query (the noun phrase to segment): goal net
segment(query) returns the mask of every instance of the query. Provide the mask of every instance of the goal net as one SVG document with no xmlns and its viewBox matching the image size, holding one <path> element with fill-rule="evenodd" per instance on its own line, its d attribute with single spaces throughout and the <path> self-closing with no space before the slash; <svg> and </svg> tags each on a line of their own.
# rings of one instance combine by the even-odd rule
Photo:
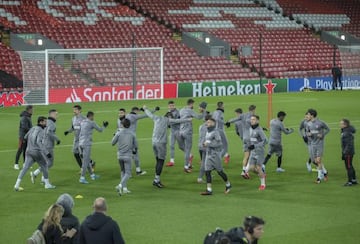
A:
<svg viewBox="0 0 360 244">
<path fill-rule="evenodd" d="M 21 57 L 22 65 L 24 88 L 24 104 L 30 104 L 69 103 L 79 102 L 112 101 L 138 99 L 162 99 L 164 94 L 163 83 L 163 48 L 113 48 L 111 49 L 48 49 L 44 51 L 23 51 L 19 52 Z"/>
<path fill-rule="evenodd" d="M 342 73 L 344 77 L 360 76 L 360 46 L 339 46 L 340 57 L 342 70 Z"/>
</svg>

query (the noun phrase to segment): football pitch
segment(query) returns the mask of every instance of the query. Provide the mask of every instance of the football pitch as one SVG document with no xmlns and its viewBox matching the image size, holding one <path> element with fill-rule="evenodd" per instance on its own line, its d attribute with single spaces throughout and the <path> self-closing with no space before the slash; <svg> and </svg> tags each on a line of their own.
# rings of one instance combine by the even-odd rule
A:
<svg viewBox="0 0 360 244">
<path fill-rule="evenodd" d="M 73 135 L 64 136 L 64 131 L 70 127 L 72 112 L 72 104 L 41 106 L 35 106 L 32 120 L 35 126 L 38 115 L 46 115 L 49 109 L 54 108 L 58 110 L 57 133 L 62 143 L 55 147 L 55 163 L 50 172 L 50 182 L 58 187 L 52 190 L 45 190 L 39 180 L 32 185 L 28 172 L 22 182 L 23 192 L 15 192 L 13 188 L 19 171 L 13 169 L 14 158 L 16 153 L 19 117 L 23 107 L 0 108 L 0 144 L 1 214 L 0 243 L 24 243 L 40 222 L 47 208 L 63 193 L 68 193 L 73 196 L 82 195 L 83 199 L 75 199 L 75 206 L 73 212 L 81 221 L 92 212 L 91 206 L 94 199 L 100 196 L 106 197 L 108 204 L 108 214 L 118 222 L 126 243 L 191 243 L 198 244 L 202 242 L 206 233 L 218 227 L 227 230 L 232 227 L 242 225 L 244 216 L 253 215 L 261 217 L 266 221 L 264 233 L 260 243 L 274 244 L 291 243 L 358 243 L 360 236 L 360 186 L 343 187 L 347 179 L 344 164 L 341 158 L 339 122 L 341 118 L 348 118 L 355 127 L 360 131 L 360 114 L 359 101 L 360 91 L 328 91 L 330 92 L 278 93 L 273 95 L 273 118 L 280 109 L 288 113 L 284 122 L 287 128 L 295 128 L 295 133 L 283 136 L 283 163 L 284 173 L 276 173 L 276 158 L 274 154 L 267 165 L 266 191 L 258 191 L 259 179 L 254 173 L 249 181 L 241 178 L 242 144 L 234 131 L 234 127 L 227 128 L 226 132 L 229 143 L 230 164 L 223 166 L 232 184 L 231 192 L 225 196 L 223 182 L 217 174 L 213 174 L 213 196 L 201 196 L 200 192 L 205 190 L 205 184 L 197 183 L 200 159 L 197 147 L 198 129 L 202 121 L 193 120 L 194 132 L 193 144 L 194 170 L 190 175 L 183 172 L 183 153 L 176 149 L 176 163 L 174 167 L 164 167 L 162 181 L 166 188 L 159 189 L 152 186 L 155 162 L 151 144 L 153 121 L 149 119 L 139 120 L 137 134 L 142 169 L 148 172 L 143 176 L 135 176 L 133 164 L 133 176 L 128 183 L 128 187 L 133 193 L 120 197 L 114 189 L 119 182 L 119 167 L 116 156 L 116 146 L 112 147 L 110 142 L 115 131 L 119 108 L 124 108 L 128 111 L 134 106 L 142 107 L 145 103 L 149 108 L 160 106 L 159 115 L 165 115 L 168 100 L 130 101 L 91 103 L 82 103 L 83 114 L 90 110 L 95 111 L 95 120 L 99 125 L 106 119 L 110 124 L 102 134 L 94 130 L 92 157 L 96 162 L 96 171 L 101 177 L 97 180 L 85 186 L 79 183 L 79 169 L 71 152 Z M 318 185 L 313 183 L 317 176 L 316 172 L 308 173 L 305 164 L 308 156 L 306 147 L 298 132 L 299 125 L 308 107 L 318 110 L 318 118 L 326 122 L 331 130 L 325 139 L 325 151 L 323 161 L 329 173 L 329 180 Z M 216 110 L 216 101 L 223 101 L 225 106 L 225 121 L 235 116 L 234 110 L 239 107 L 246 111 L 249 105 L 254 104 L 258 106 L 256 112 L 260 117 L 260 122 L 263 127 L 267 127 L 267 94 L 259 95 L 196 98 L 195 109 L 201 101 L 206 101 L 210 112 Z M 355 136 L 355 150 L 354 167 L 360 175 L 359 156 L 360 136 L 358 132 Z M 184 107 L 187 99 L 175 99 L 177 109 Z"/>
</svg>

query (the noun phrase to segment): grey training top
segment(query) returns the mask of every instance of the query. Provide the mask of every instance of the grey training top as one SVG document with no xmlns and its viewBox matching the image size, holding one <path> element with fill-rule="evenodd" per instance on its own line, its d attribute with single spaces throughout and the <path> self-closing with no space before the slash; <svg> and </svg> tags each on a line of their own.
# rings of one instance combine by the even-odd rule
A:
<svg viewBox="0 0 360 244">
<path fill-rule="evenodd" d="M 201 120 L 202 119 L 205 117 L 205 110 L 203 113 L 199 114 L 198 114 L 192 109 L 188 107 L 187 107 L 180 109 L 180 117 L 181 119 L 194 118 Z M 190 135 L 192 135 L 193 131 L 192 122 L 190 121 L 186 122 L 184 122 L 180 124 L 180 133 Z"/>
<path fill-rule="evenodd" d="M 205 142 L 207 143 L 206 150 L 208 153 L 211 152 L 221 152 L 222 150 L 222 142 L 220 134 L 218 130 L 219 129 L 215 129 L 211 131 L 207 131 L 205 137 Z"/>
<path fill-rule="evenodd" d="M 138 146 L 136 138 L 134 133 L 128 128 L 120 128 L 116 133 L 112 139 L 112 145 L 118 144 L 117 145 L 118 147 L 117 156 L 119 160 L 121 157 L 130 158 L 131 158 L 134 150 L 136 150 Z"/>
<path fill-rule="evenodd" d="M 172 124 L 170 125 L 171 131 L 172 133 L 176 132 L 180 130 L 180 124 L 176 123 L 177 124 Z M 170 112 L 172 113 L 173 119 L 179 119 L 180 117 L 180 115 L 179 110 L 175 109 L 171 111 Z"/>
<path fill-rule="evenodd" d="M 27 147 L 26 151 L 29 152 L 35 152 L 37 151 L 45 154 L 45 156 L 48 152 L 46 149 L 44 144 L 43 143 L 44 136 L 45 131 L 42 127 L 38 126 L 33 126 L 24 137 L 25 140 L 27 140 Z"/>
<path fill-rule="evenodd" d="M 168 125 L 181 123 L 188 122 L 190 121 L 189 118 L 183 119 L 172 119 L 167 117 L 155 115 L 149 110 L 145 108 L 145 112 L 147 116 L 151 118 L 154 122 L 154 127 L 152 137 L 152 142 L 155 143 L 167 143 L 167 131 Z"/>
<path fill-rule="evenodd" d="M 213 112 L 212 117 L 216 122 L 216 128 L 220 130 L 224 130 L 224 113 L 222 109 L 218 109 Z"/>
<path fill-rule="evenodd" d="M 54 143 L 60 141 L 56 134 L 55 135 L 56 129 L 56 124 L 54 119 L 49 118 L 47 121 L 47 125 L 44 130 L 45 130 L 45 134 L 43 142 L 45 146 L 48 150 L 50 150 L 54 148 Z"/>
<path fill-rule="evenodd" d="M 199 150 L 200 150 L 204 151 L 205 149 L 203 145 L 204 141 L 205 143 L 205 138 L 207 131 L 207 129 L 206 122 L 201 125 L 200 124 L 199 131 L 199 135 L 198 146 Z"/>
<path fill-rule="evenodd" d="M 87 146 L 92 145 L 92 138 L 93 130 L 95 129 L 100 132 L 104 131 L 104 127 L 101 127 L 97 125 L 95 121 L 90 120 L 87 118 L 81 122 L 81 125 L 79 137 L 79 146 Z"/>
<path fill-rule="evenodd" d="M 73 116 L 71 123 L 71 128 L 66 131 L 69 132 L 74 132 L 74 138 L 75 142 L 77 142 L 79 141 L 80 127 L 82 121 L 86 119 L 86 117 L 81 114 L 80 114 L 76 116 Z"/>
<path fill-rule="evenodd" d="M 243 139 L 243 124 L 241 120 L 237 121 L 234 123 L 235 129 L 236 134 L 241 138 L 242 141 Z"/>
<path fill-rule="evenodd" d="M 243 140 L 249 140 L 250 136 L 250 130 L 251 126 L 250 121 L 252 114 L 251 112 L 246 112 L 248 113 L 242 114 L 240 115 L 242 123 L 243 123 L 242 128 L 243 126 Z"/>
<path fill-rule="evenodd" d="M 267 139 L 265 134 L 261 126 L 258 125 L 257 127 L 253 128 L 250 125 L 249 134 L 250 145 L 254 145 L 255 146 L 254 153 L 257 154 L 264 154 L 265 149 L 265 145 L 266 145 L 268 140 Z"/>
<path fill-rule="evenodd" d="M 290 134 L 294 131 L 286 128 L 285 128 L 283 123 L 280 119 L 276 118 L 277 119 L 272 119 L 270 122 L 270 133 L 269 144 L 276 145 L 281 145 L 281 140 L 282 138 L 281 133 Z"/>
<path fill-rule="evenodd" d="M 322 145 L 324 141 L 323 140 L 326 134 L 327 135 L 328 134 L 330 130 L 326 123 L 318 119 L 314 119 L 313 121 L 309 121 L 307 124 L 305 129 L 308 137 L 312 140 L 310 140 L 310 145 Z"/>
<path fill-rule="evenodd" d="M 130 121 L 130 125 L 129 129 L 136 135 L 137 126 L 137 122 L 139 119 L 143 119 L 149 117 L 145 114 L 137 114 L 132 112 L 128 114 L 127 113 L 126 118 Z"/>
</svg>

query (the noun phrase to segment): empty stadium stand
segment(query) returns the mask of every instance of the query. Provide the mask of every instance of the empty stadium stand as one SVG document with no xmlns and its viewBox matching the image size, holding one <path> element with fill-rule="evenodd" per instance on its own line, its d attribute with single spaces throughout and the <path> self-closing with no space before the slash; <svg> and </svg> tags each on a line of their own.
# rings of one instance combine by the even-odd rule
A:
<svg viewBox="0 0 360 244">
<path fill-rule="evenodd" d="M 208 80 L 241 79 L 250 79 L 258 77 L 257 73 L 251 72 L 249 68 L 244 68 L 239 64 L 235 64 L 224 58 L 213 58 L 199 57 L 195 51 L 172 39 L 172 32 L 167 28 L 138 13 L 134 10 L 113 1 L 65 1 L 61 2 L 49 1 L 26 1 L 17 1 L 4 5 L 4 1 L 0 2 L 0 7 L 18 18 L 18 22 L 14 21 L 2 20 L 2 24 L 18 33 L 39 33 L 58 43 L 65 48 L 98 48 L 131 47 L 133 35 L 136 35 L 136 47 L 164 47 L 165 82 Z M 70 77 L 71 70 L 56 69 L 57 75 L 50 80 L 50 87 L 68 87 L 69 83 L 76 87 L 84 84 L 83 79 L 90 77 L 89 85 L 119 85 L 119 77 L 124 76 L 121 83 L 126 84 L 131 83 L 130 76 L 120 74 L 118 68 L 124 67 L 127 71 L 129 64 L 119 62 L 122 58 L 121 54 L 117 54 L 113 57 L 97 54 L 97 58 L 94 57 L 82 62 L 74 62 L 74 67 L 85 75 L 80 79 L 74 74 Z M 158 81 L 158 76 L 151 70 L 144 70 L 138 78 L 138 83 Z M 138 61 L 140 66 L 153 61 L 146 58 Z M 10 60 L 20 60 L 14 50 L 10 56 Z M 107 64 L 115 62 L 116 67 L 111 68 L 102 68 Z"/>
<path fill-rule="evenodd" d="M 40 33 L 66 48 L 98 48 L 131 47 L 135 35 L 137 47 L 164 47 L 164 79 L 167 83 L 192 81 L 217 80 L 256 79 L 262 74 L 268 77 L 301 77 L 311 75 L 330 75 L 330 70 L 333 64 L 333 47 L 321 41 L 310 27 L 317 29 L 335 28 L 342 29 L 359 36 L 360 16 L 360 6 L 356 0 L 342 1 L 329 0 L 295 1 L 286 0 L 260 1 L 238 0 L 183 0 L 179 1 L 157 0 L 122 0 L 118 1 L 82 0 L 53 1 L 49 0 L 36 0 L 6 1 L 0 0 L 0 24 L 16 33 Z M 119 85 L 119 76 L 122 84 L 131 84 L 131 77 L 128 72 L 130 63 L 121 62 L 123 55 L 119 53 L 112 55 L 95 54 L 86 60 L 73 62 L 70 67 L 65 68 L 54 63 L 50 64 L 54 72 L 50 81 L 50 87 L 70 87 L 102 85 Z M 222 57 L 201 57 L 193 50 L 173 38 L 174 31 L 206 31 L 230 43 L 234 54 L 244 46 L 252 46 L 252 55 L 243 57 L 240 53 L 240 65 Z M 0 42 L 1 57 L 0 62 L 0 69 L 22 79 L 20 58 L 16 52 Z M 149 56 L 137 61 L 142 69 L 137 81 L 141 83 L 156 82 L 159 75 L 153 65 L 145 69 L 147 63 L 156 61 Z M 261 51 L 262 63 L 260 68 L 260 36 L 262 47 Z M 339 61 L 339 55 L 337 51 L 335 56 Z M 119 74 L 119 69 L 126 70 Z"/>
</svg>

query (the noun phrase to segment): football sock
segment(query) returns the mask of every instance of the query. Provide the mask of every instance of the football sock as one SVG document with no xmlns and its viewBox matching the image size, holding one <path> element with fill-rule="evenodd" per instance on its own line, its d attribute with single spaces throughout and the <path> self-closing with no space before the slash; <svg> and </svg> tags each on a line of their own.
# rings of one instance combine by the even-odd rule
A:
<svg viewBox="0 0 360 244">
<path fill-rule="evenodd" d="M 136 172 L 141 172 L 141 168 L 140 167 L 136 167 Z"/>
<path fill-rule="evenodd" d="M 282 156 L 279 156 L 277 160 L 278 168 L 281 168 L 282 160 Z"/>
<path fill-rule="evenodd" d="M 228 180 L 228 178 L 226 174 L 222 171 L 218 171 L 217 173 L 219 174 L 224 181 L 225 182 L 229 181 Z"/>
<path fill-rule="evenodd" d="M 318 167 L 318 178 L 321 179 L 322 179 L 322 174 L 323 174 L 321 169 Z"/>
<path fill-rule="evenodd" d="M 156 172 L 156 175 L 161 175 L 163 167 L 164 161 L 165 160 L 157 158 L 156 169 L 155 168 Z"/>
<path fill-rule="evenodd" d="M 211 175 L 211 171 L 205 171 L 206 178 L 206 182 L 209 184 L 210 182 L 210 185 L 212 180 Z"/>
<path fill-rule="evenodd" d="M 265 159 L 263 163 L 265 166 L 266 164 L 271 157 L 272 156 L 268 154 L 265 158 Z"/>
<path fill-rule="evenodd" d="M 246 166 L 245 171 L 248 172 L 250 167 L 250 166 L 249 162 Z"/>
<path fill-rule="evenodd" d="M 80 156 L 80 154 L 76 153 L 74 153 L 74 158 L 75 156 L 76 161 L 80 168 L 82 167 L 82 160 Z"/>
<path fill-rule="evenodd" d="M 39 168 L 37 169 L 32 173 L 35 175 L 36 176 L 41 172 Z"/>
<path fill-rule="evenodd" d="M 260 178 L 261 185 L 265 185 L 265 177 L 261 177 L 263 178 Z"/>
<path fill-rule="evenodd" d="M 20 185 L 21 179 L 17 179 L 15 186 L 15 188 L 18 188 Z"/>
<path fill-rule="evenodd" d="M 49 185 L 50 183 L 49 184 L 49 179 L 44 179 L 45 185 Z"/>
<path fill-rule="evenodd" d="M 207 186 L 207 190 L 208 192 L 212 192 L 211 183 L 208 183 Z"/>
<path fill-rule="evenodd" d="M 155 177 L 154 181 L 156 182 L 160 182 L 160 175 L 155 175 Z"/>
<path fill-rule="evenodd" d="M 325 176 L 327 173 L 327 171 L 325 167 L 324 168 L 324 164 L 322 168 L 322 172 Z"/>
</svg>

